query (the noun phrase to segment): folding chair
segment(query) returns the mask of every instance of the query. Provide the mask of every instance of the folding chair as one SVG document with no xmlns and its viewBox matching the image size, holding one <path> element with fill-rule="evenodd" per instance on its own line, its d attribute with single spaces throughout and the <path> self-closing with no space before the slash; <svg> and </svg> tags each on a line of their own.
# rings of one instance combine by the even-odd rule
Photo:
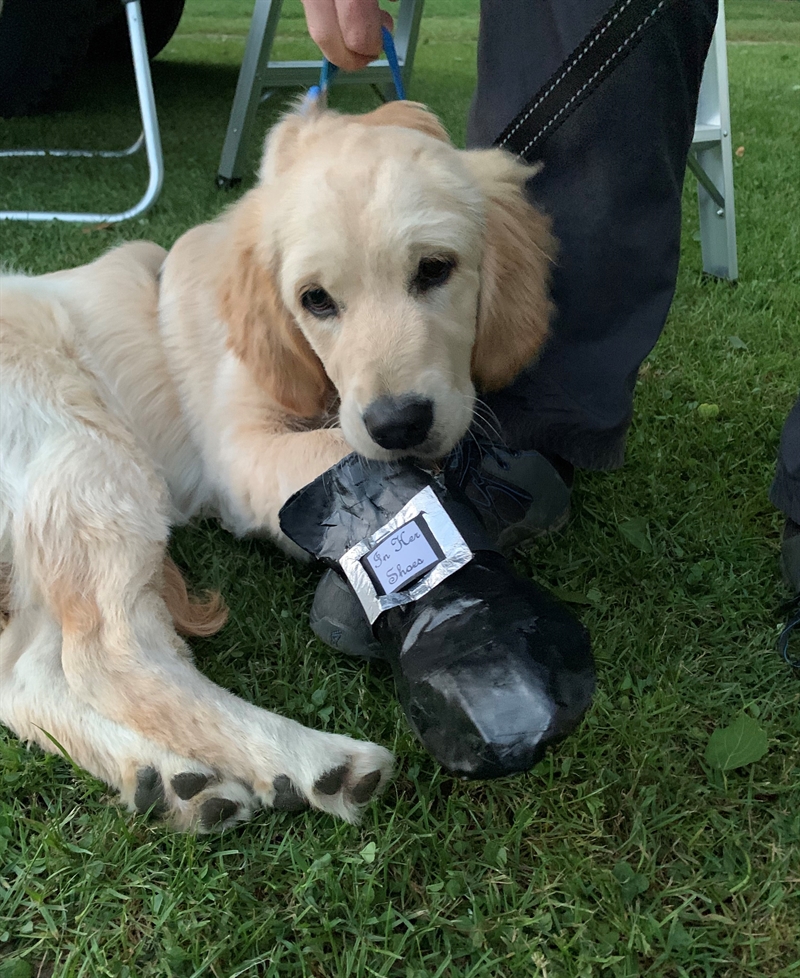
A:
<svg viewBox="0 0 800 978">
<path fill-rule="evenodd" d="M 259 103 L 278 87 L 309 86 L 318 82 L 322 60 L 273 62 L 269 59 L 284 0 L 255 0 L 254 10 L 231 112 L 217 177 L 217 184 L 222 187 L 231 187 L 241 180 L 244 155 L 248 145 Z M 411 76 L 424 0 L 400 0 L 394 34 L 399 63 L 406 89 Z M 389 99 L 395 96 L 389 64 L 380 58 L 358 73 L 338 73 L 337 87 L 343 84 L 366 84 L 379 85 Z"/>
<path fill-rule="evenodd" d="M 114 223 L 134 217 L 146 211 L 158 197 L 163 183 L 164 165 L 147 49 L 142 18 L 140 0 L 120 0 L 125 4 L 143 132 L 129 148 L 117 151 L 61 150 L 36 149 L 0 151 L 0 157 L 44 157 L 119 158 L 134 155 L 144 144 L 149 168 L 149 182 L 143 197 L 130 209 L 117 213 L 90 213 L 35 211 L 0 211 L 0 220 L 48 221 L 55 220 L 84 223 Z"/>
<path fill-rule="evenodd" d="M 694 137 L 688 161 L 689 168 L 698 180 L 698 195 L 703 270 L 710 275 L 731 280 L 738 279 L 738 267 L 735 220 L 733 174 L 724 2 L 720 0 L 718 18 L 702 79 Z"/>
</svg>

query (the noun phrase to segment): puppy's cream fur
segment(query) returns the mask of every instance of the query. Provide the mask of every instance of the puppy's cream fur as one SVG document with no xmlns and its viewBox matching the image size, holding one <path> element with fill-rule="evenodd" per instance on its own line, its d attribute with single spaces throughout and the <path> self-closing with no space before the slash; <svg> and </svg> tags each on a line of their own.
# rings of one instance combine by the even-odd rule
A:
<svg viewBox="0 0 800 978">
<path fill-rule="evenodd" d="M 57 742 L 79 764 L 117 788 L 130 804 L 143 768 L 160 772 L 170 817 L 178 827 L 203 826 L 202 805 L 213 798 L 230 800 L 226 825 L 276 801 L 276 780 L 284 774 L 311 804 L 353 821 L 366 800 L 358 785 L 386 782 L 392 755 L 376 745 L 316 732 L 247 704 L 210 682 L 193 667 L 181 634 L 210 634 L 225 616 L 216 598 L 194 603 L 165 552 L 170 526 L 202 513 L 217 515 L 235 534 L 265 533 L 282 543 L 277 514 L 289 496 L 353 450 L 377 459 L 394 456 L 371 440 L 362 413 L 376 397 L 413 393 L 433 401 L 434 427 L 415 455 L 441 457 L 464 435 L 472 419 L 476 390 L 502 387 L 533 358 L 545 338 L 550 310 L 546 282 L 553 247 L 546 221 L 524 200 L 523 186 L 531 171 L 498 150 L 464 152 L 453 149 L 435 117 L 414 103 L 392 103 L 362 117 L 345 117 L 311 108 L 279 122 L 267 140 L 258 184 L 220 219 L 187 232 L 168 253 L 145 241 L 124 245 L 87 266 L 37 277 L 9 275 L 0 280 L 0 337 L 3 385 L 0 488 L 0 563 L 5 583 L 7 624 L 0 639 L 0 721 L 49 750 Z M 446 255 L 454 270 L 443 284 L 422 292 L 412 284 L 421 259 Z M 304 290 L 322 288 L 336 301 L 336 316 L 317 319 L 302 306 Z M 207 776 L 207 787 L 188 800 L 172 789 L 170 778 L 186 772 Z M 330 795 L 315 787 L 321 775 L 341 768 L 341 787 Z"/>
</svg>

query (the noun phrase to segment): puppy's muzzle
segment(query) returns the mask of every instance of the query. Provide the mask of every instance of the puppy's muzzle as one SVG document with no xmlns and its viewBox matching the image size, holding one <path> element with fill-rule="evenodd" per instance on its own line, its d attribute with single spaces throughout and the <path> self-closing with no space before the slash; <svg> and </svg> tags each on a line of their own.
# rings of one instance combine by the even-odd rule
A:
<svg viewBox="0 0 800 978">
<path fill-rule="evenodd" d="M 433 424 L 434 411 L 432 400 L 413 394 L 397 396 L 385 395 L 374 400 L 363 412 L 363 419 L 367 432 L 376 444 L 387 450 L 398 450 L 409 449 L 419 446 L 427 439 Z"/>
</svg>

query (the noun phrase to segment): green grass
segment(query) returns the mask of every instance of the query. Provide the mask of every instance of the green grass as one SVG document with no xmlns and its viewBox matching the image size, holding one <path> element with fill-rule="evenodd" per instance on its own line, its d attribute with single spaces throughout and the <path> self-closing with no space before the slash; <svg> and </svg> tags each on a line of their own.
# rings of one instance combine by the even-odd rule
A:
<svg viewBox="0 0 800 978">
<path fill-rule="evenodd" d="M 800 974 L 800 686 L 774 652 L 783 590 L 776 570 L 780 520 L 766 499 L 781 424 L 797 393 L 800 338 L 800 181 L 796 179 L 800 93 L 799 2 L 729 0 L 730 36 L 748 43 L 729 46 L 735 160 L 741 279 L 735 288 L 701 275 L 694 188 L 687 180 L 683 263 L 675 303 L 664 337 L 642 371 L 626 467 L 618 473 L 580 477 L 567 531 L 519 559 L 519 568 L 571 598 L 593 634 L 601 681 L 595 703 L 580 731 L 529 775 L 486 784 L 462 784 L 442 774 L 410 737 L 384 669 L 356 664 L 321 647 L 306 626 L 316 570 L 296 567 L 269 546 L 235 541 L 207 523 L 177 533 L 173 551 L 198 586 L 220 587 L 231 605 L 231 621 L 217 638 L 194 643 L 199 664 L 212 678 L 252 701 L 321 728 L 375 739 L 398 752 L 399 776 L 356 828 L 318 814 L 263 815 L 234 834 L 202 839 L 174 835 L 109 806 L 105 788 L 59 759 L 26 749 L 0 732 L 0 976 L 178 978 L 253 976 L 441 978 L 608 978 L 786 978 Z M 213 184 L 246 26 L 247 0 L 190 0 L 181 32 L 154 67 L 168 170 L 163 196 L 148 216 L 117 229 L 93 232 L 63 225 L 0 225 L 0 260 L 39 272 L 89 260 L 123 237 L 146 236 L 168 245 L 187 227 L 218 213 L 228 200 Z M 411 95 L 431 104 L 460 138 L 474 74 L 475 0 L 429 0 Z M 144 186 L 141 162 L 2 162 L 0 197 L 5 205 L 126 206 Z M 72 111 L 2 124 L 1 144 L 124 144 L 137 125 L 126 77 L 106 74 L 78 91 Z M 709 735 L 744 713 L 767 731 L 769 753 L 757 763 L 722 775 L 703 760 Z M 283 54 L 303 49 L 302 21 L 284 24 Z M 372 93 L 352 90 L 334 96 L 348 110 L 374 105 Z M 280 109 L 280 98 L 262 107 L 258 125 L 264 130 Z M 719 417 L 704 420 L 697 406 L 717 403 Z M 619 527 L 644 529 L 634 543 Z"/>
</svg>

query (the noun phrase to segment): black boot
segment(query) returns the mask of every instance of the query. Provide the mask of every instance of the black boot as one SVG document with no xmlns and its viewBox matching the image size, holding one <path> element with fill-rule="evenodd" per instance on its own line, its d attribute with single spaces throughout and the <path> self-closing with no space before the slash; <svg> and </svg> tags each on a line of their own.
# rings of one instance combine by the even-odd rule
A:
<svg viewBox="0 0 800 978">
<path fill-rule="evenodd" d="M 545 456 L 536 451 L 516 451 L 472 436 L 458 445 L 445 461 L 443 473 L 445 485 L 459 496 L 465 495 L 475 508 L 494 548 L 505 554 L 535 539 L 558 531 L 568 520 L 573 476 L 572 467 L 561 459 Z M 356 657 L 370 659 L 381 656 L 381 647 L 374 635 L 360 603 L 347 582 L 332 570 L 322 576 L 316 591 L 310 614 L 311 630 L 327 645 Z"/>
<path fill-rule="evenodd" d="M 574 729 L 591 700 L 596 677 L 587 632 L 566 609 L 534 584 L 517 576 L 492 545 L 469 502 L 409 462 L 371 462 L 352 454 L 292 497 L 281 512 L 281 528 L 291 540 L 341 574 L 346 566 L 373 619 L 374 653 L 392 665 L 400 700 L 413 731 L 438 761 L 452 773 L 473 778 L 497 777 L 531 768 L 547 747 Z M 380 562 L 403 525 L 402 539 L 411 541 L 403 559 Z M 393 591 L 395 574 L 406 579 L 404 587 Z M 381 533 L 391 520 L 392 534 Z M 429 588 L 431 576 L 440 581 Z"/>
</svg>

